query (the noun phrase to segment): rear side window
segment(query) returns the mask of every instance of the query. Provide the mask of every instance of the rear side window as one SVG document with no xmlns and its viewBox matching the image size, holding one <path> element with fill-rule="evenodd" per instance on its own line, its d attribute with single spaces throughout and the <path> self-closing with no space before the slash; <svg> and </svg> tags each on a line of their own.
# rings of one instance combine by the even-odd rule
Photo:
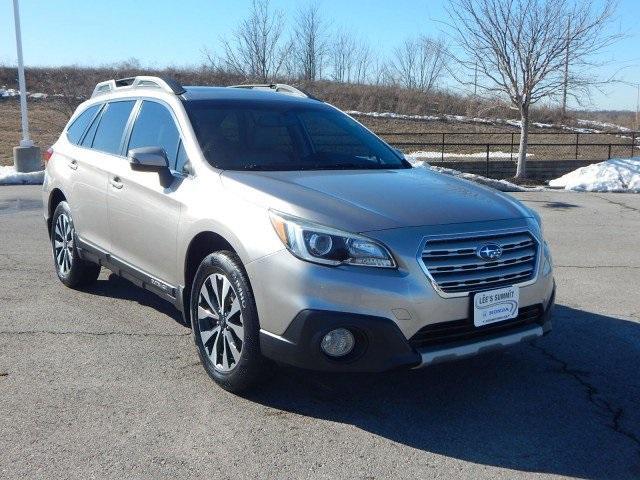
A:
<svg viewBox="0 0 640 480">
<path fill-rule="evenodd" d="M 123 133 L 135 101 L 120 101 L 108 103 L 105 107 L 105 110 L 102 115 L 94 137 L 92 147 L 101 151 L 114 154 L 121 154 L 120 147 Z"/>
<path fill-rule="evenodd" d="M 170 167 L 175 170 L 180 140 L 180 135 L 170 111 L 162 105 L 156 102 L 148 101 L 144 101 L 132 130 L 128 150 L 143 147 L 160 147 L 164 149 L 169 160 Z"/>
<path fill-rule="evenodd" d="M 77 117 L 70 125 L 67 130 L 67 136 L 70 142 L 76 145 L 78 145 L 83 134 L 87 128 L 89 124 L 94 117 L 100 106 L 101 105 L 95 105 L 88 108 Z"/>
</svg>

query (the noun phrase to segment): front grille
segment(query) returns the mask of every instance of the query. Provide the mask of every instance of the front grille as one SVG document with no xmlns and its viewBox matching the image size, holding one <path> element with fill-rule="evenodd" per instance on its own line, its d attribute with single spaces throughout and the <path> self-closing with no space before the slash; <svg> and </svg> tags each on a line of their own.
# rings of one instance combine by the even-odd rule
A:
<svg viewBox="0 0 640 480">
<path fill-rule="evenodd" d="M 516 318 L 479 327 L 475 327 L 472 319 L 467 319 L 451 321 L 428 325 L 419 330 L 409 341 L 412 347 L 418 348 L 457 342 L 466 341 L 500 333 L 508 333 L 509 330 L 539 322 L 543 313 L 543 308 L 541 304 L 520 308 Z"/>
<path fill-rule="evenodd" d="M 462 237 L 427 239 L 420 259 L 432 280 L 441 291 L 450 294 L 463 293 L 522 283 L 531 280 L 535 275 L 538 247 L 537 241 L 528 231 L 500 232 Z M 498 260 L 483 260 L 476 255 L 478 248 L 486 244 L 499 244 L 503 252 Z"/>
</svg>

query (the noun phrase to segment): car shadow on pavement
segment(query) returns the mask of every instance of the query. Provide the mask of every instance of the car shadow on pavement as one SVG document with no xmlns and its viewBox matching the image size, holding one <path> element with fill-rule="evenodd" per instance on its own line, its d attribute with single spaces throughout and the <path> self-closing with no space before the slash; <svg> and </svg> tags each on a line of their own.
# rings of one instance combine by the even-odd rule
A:
<svg viewBox="0 0 640 480">
<path fill-rule="evenodd" d="M 413 448 L 474 463 L 529 472 L 541 472 L 585 478 L 640 478 L 640 380 L 637 369 L 640 364 L 640 327 L 637 323 L 557 305 L 554 315 L 554 331 L 548 336 L 529 344 L 459 362 L 434 366 L 427 369 L 371 375 L 312 373 L 284 367 L 272 380 L 249 398 L 263 405 L 296 414 L 355 426 L 363 430 Z"/>
<path fill-rule="evenodd" d="M 185 326 L 181 313 L 169 302 L 162 299 L 156 295 L 135 285 L 131 282 L 109 271 L 107 279 L 100 278 L 94 283 L 82 289 L 84 292 L 100 296 L 134 301 L 143 306 L 152 308 L 163 314 L 168 316 L 181 325 Z"/>
<path fill-rule="evenodd" d="M 578 205 L 561 201 L 538 200 L 528 199 L 524 199 L 525 203 L 538 203 L 542 204 L 541 207 L 546 208 L 557 210 L 569 209 L 576 208 L 582 208 Z"/>
</svg>

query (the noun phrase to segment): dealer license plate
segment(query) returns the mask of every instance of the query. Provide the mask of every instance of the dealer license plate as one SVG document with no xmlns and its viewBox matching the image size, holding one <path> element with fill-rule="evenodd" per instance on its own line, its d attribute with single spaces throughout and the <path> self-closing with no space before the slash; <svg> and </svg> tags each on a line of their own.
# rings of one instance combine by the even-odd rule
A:
<svg viewBox="0 0 640 480">
<path fill-rule="evenodd" d="M 480 327 L 485 325 L 510 319 L 517 317 L 519 305 L 519 287 L 515 286 L 511 286 L 493 290 L 478 292 L 473 296 L 473 318 L 475 327 Z"/>
</svg>

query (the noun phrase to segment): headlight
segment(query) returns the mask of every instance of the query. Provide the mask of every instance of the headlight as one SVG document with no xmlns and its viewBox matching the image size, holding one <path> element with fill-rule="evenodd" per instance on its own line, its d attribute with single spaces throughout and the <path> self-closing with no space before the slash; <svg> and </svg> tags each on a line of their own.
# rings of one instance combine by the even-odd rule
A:
<svg viewBox="0 0 640 480">
<path fill-rule="evenodd" d="M 366 237 L 327 227 L 289 215 L 273 211 L 269 211 L 271 222 L 279 238 L 291 253 L 301 259 L 317 263 L 334 266 L 343 264 L 387 268 L 395 268 L 396 264 L 392 256 L 385 246 L 380 243 Z"/>
</svg>

